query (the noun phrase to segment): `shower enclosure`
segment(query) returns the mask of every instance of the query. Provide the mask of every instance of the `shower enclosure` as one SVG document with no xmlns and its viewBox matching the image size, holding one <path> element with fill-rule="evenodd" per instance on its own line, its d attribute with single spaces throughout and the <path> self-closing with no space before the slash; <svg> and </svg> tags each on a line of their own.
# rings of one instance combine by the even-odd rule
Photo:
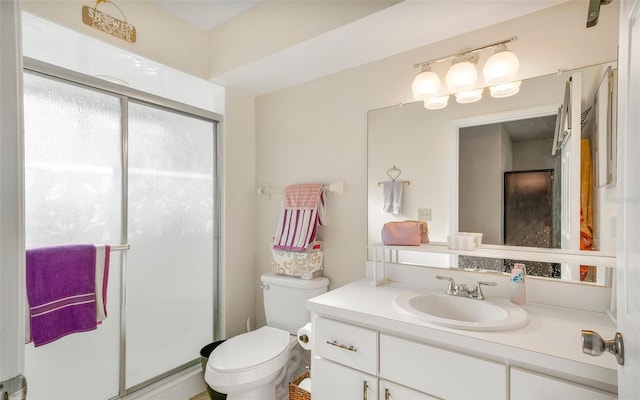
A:
<svg viewBox="0 0 640 400">
<path fill-rule="evenodd" d="M 217 322 L 219 207 L 217 187 L 218 115 L 47 65 L 30 61 L 24 75 L 25 147 L 25 222 L 26 248 L 79 243 L 112 244 L 128 243 L 131 249 L 112 253 L 107 296 L 107 318 L 94 331 L 69 335 L 57 341 L 37 348 L 28 342 L 25 349 L 25 370 L 29 387 L 29 398 L 38 400 L 101 399 L 117 398 L 197 362 L 200 347 L 216 339 Z"/>
</svg>

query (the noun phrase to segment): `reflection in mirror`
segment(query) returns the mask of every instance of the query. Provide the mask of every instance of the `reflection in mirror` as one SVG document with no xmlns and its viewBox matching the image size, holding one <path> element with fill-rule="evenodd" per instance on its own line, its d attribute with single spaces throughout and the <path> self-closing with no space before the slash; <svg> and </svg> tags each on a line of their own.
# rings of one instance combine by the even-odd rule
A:
<svg viewBox="0 0 640 400">
<path fill-rule="evenodd" d="M 446 242 L 446 235 L 460 231 L 483 232 L 483 244 L 490 244 L 561 248 L 571 250 L 580 250 L 581 235 L 580 216 L 589 212 L 593 248 L 607 254 L 615 254 L 615 187 L 590 185 L 592 203 L 587 207 L 580 204 L 581 178 L 581 139 L 599 143 L 592 119 L 606 120 L 615 115 L 610 108 L 607 115 L 597 115 L 592 111 L 594 99 L 609 64 L 525 80 L 518 95 L 507 99 L 486 98 L 474 104 L 453 104 L 442 110 L 425 110 L 419 102 L 370 111 L 368 117 L 368 243 L 379 243 L 381 230 L 384 222 L 419 218 L 419 210 L 429 210 L 429 237 L 432 242 Z M 481 259 L 474 257 L 416 254 L 400 251 L 395 261 L 412 264 L 507 272 L 517 260 Z M 583 268 L 579 265 L 526 262 L 530 274 L 576 281 L 610 284 L 608 268 Z M 577 121 L 562 150 L 551 156 L 556 126 L 557 109 L 563 104 L 566 82 L 572 77 L 579 98 L 573 100 Z M 386 170 L 394 165 L 402 169 L 404 179 L 411 181 L 411 185 L 404 188 L 402 207 L 398 215 L 383 212 L 382 189 L 376 184 L 384 179 Z M 545 205 L 531 213 L 532 182 L 538 187 L 534 196 L 543 199 Z M 586 157 L 593 163 L 598 163 L 588 151 Z"/>
<path fill-rule="evenodd" d="M 560 156 L 551 156 L 556 120 L 556 114 L 552 115 L 463 128 L 459 132 L 458 180 L 459 194 L 459 230 L 465 232 L 483 232 L 483 243 L 535 247 L 560 248 L 560 219 L 561 167 Z"/>
</svg>

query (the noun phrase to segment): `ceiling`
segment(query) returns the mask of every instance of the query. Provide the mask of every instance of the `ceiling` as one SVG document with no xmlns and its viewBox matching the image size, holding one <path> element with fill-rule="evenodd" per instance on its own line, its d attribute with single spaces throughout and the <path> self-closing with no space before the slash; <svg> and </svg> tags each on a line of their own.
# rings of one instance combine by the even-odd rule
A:
<svg viewBox="0 0 640 400">
<path fill-rule="evenodd" d="M 474 126 L 462 128 L 461 132 L 471 132 L 481 128 L 482 130 L 489 129 L 494 131 L 502 129 L 502 131 L 508 135 L 512 143 L 516 143 L 529 141 L 549 139 L 553 139 L 556 128 L 556 115 L 550 115 L 548 116 L 538 117 L 501 122 L 479 126 Z"/>
<path fill-rule="evenodd" d="M 224 86 L 238 88 L 255 95 L 264 94 L 365 64 L 468 32 L 534 12 L 560 3 L 567 0 L 405 0 L 367 16 L 302 41 L 231 69 L 211 78 L 215 82 Z M 178 17 L 203 30 L 212 29 L 224 21 L 232 23 L 234 17 L 260 2 L 256 1 L 234 0 L 199 1 L 180 0 L 151 0 L 156 4 Z M 296 1 L 333 1 L 329 0 L 291 0 Z"/>
<path fill-rule="evenodd" d="M 533 140 L 548 139 L 553 139 L 556 128 L 556 115 L 547 116 L 506 122 L 502 123 L 505 130 L 511 138 L 512 142 L 517 142 Z"/>
<path fill-rule="evenodd" d="M 261 0 L 160 0 L 152 0 L 153 3 L 169 12 L 175 16 L 204 31 L 208 31 L 237 15 L 245 11 L 261 2 Z"/>
</svg>

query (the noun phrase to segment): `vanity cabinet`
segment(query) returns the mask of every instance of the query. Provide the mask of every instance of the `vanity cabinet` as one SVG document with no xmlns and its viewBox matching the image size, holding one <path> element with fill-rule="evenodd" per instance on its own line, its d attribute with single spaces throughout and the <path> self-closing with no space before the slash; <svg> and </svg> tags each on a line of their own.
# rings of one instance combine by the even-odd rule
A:
<svg viewBox="0 0 640 400">
<path fill-rule="evenodd" d="M 584 400 L 597 399 L 612 400 L 617 399 L 616 395 L 590 388 L 581 385 L 523 369 L 512 367 L 510 370 L 510 391 L 512 400 L 527 400 L 534 399 L 538 400 L 553 399 L 579 399 Z"/>
<path fill-rule="evenodd" d="M 312 368 L 312 391 L 314 400 L 373 399 L 424 399 L 443 398 L 506 399 L 506 370 L 504 365 L 377 332 L 373 330 L 324 318 L 314 318 L 314 340 Z"/>
<path fill-rule="evenodd" d="M 401 337 L 405 333 L 372 328 L 335 320 L 315 314 L 313 318 L 312 377 L 313 400 L 414 400 L 437 399 L 509 399 L 513 400 L 536 399 L 597 399 L 612 400 L 617 398 L 616 394 L 601 390 L 588 386 L 590 381 L 578 378 L 573 382 L 554 377 L 547 366 L 544 373 L 513 366 L 513 361 L 501 358 L 485 359 L 478 355 L 456 350 L 455 346 L 450 346 L 446 349 L 430 343 L 426 335 L 424 341 Z M 568 371 L 558 370 L 560 375 Z"/>
</svg>

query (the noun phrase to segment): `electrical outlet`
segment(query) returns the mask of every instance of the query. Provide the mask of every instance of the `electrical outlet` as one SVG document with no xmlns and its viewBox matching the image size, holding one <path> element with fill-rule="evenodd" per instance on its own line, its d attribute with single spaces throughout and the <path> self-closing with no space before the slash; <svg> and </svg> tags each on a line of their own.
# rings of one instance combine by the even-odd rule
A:
<svg viewBox="0 0 640 400">
<path fill-rule="evenodd" d="M 418 210 L 418 220 L 423 221 L 431 221 L 431 209 L 429 208 L 421 208 L 419 209 Z"/>
</svg>

